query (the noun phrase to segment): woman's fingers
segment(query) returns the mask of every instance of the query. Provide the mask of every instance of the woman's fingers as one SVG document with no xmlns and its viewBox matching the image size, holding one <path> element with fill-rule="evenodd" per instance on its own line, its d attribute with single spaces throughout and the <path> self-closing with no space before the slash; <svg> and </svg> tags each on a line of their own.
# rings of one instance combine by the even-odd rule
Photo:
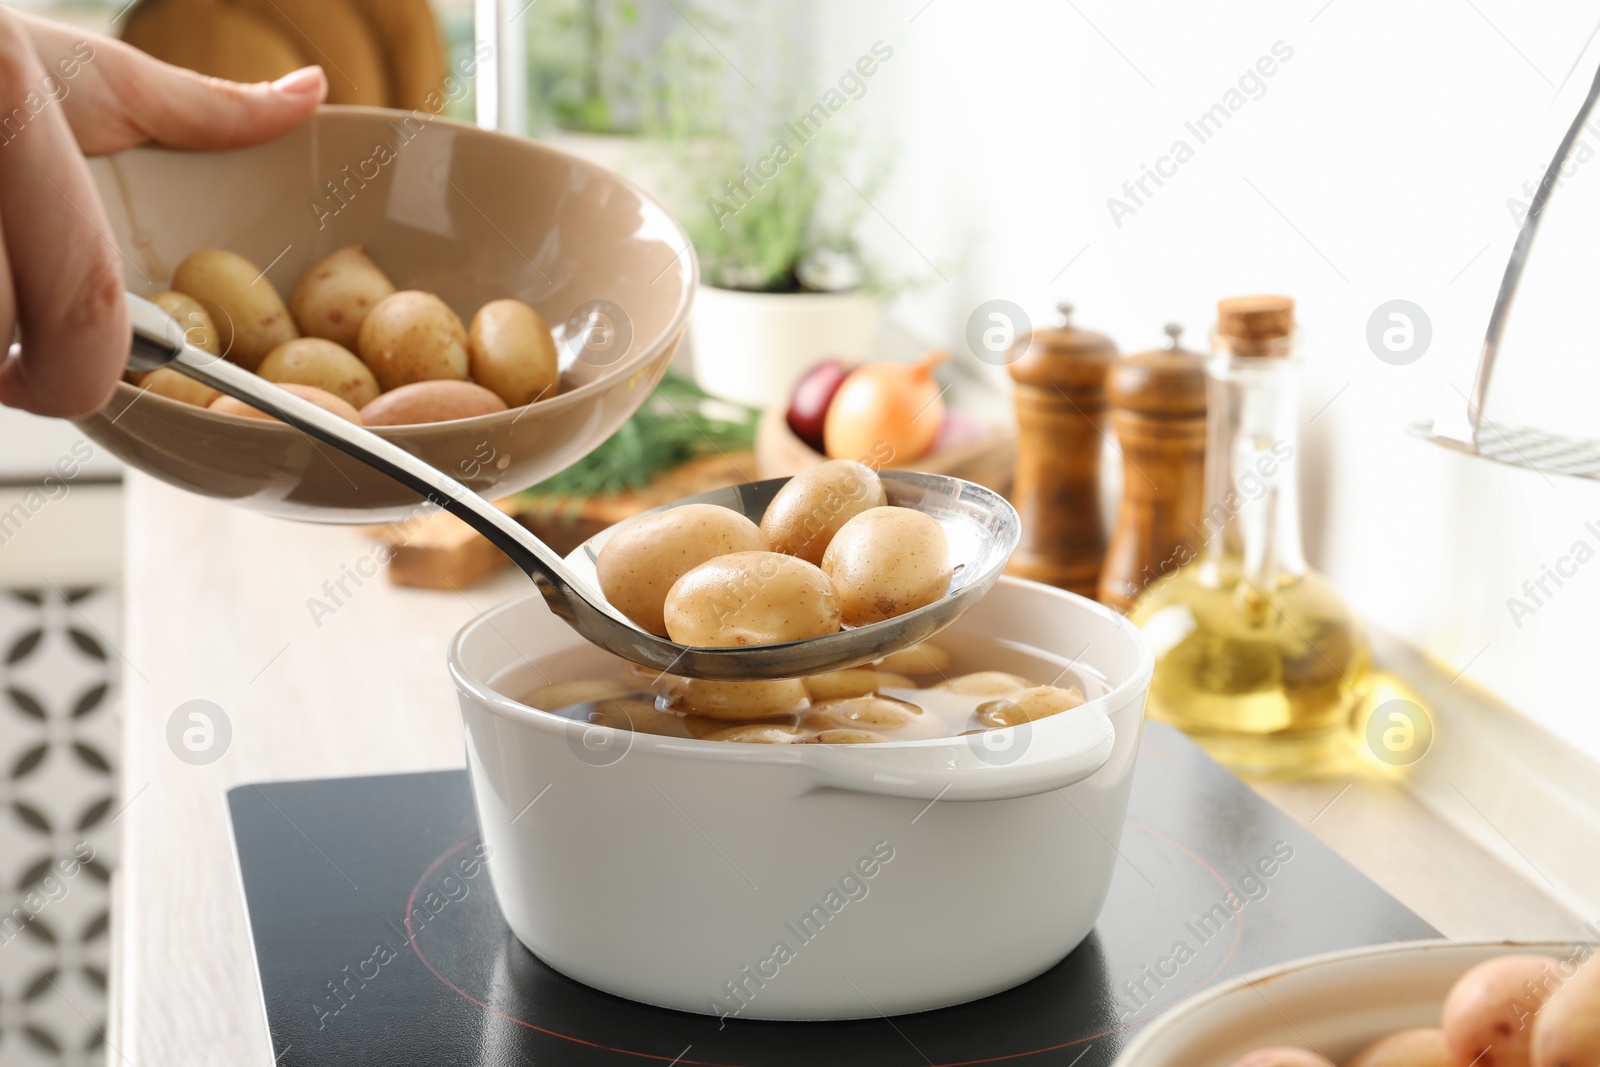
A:
<svg viewBox="0 0 1600 1067">
<path fill-rule="evenodd" d="M 125 364 L 130 338 L 121 259 L 84 160 L 28 34 L 8 10 L 0 9 L 0 114 L 5 120 L 0 138 L 0 220 L 6 257 L 15 272 L 12 289 L 23 354 L 0 365 L 0 403 L 47 415 L 75 417 L 90 413 L 105 404 Z"/>
<path fill-rule="evenodd" d="M 243 84 L 195 74 L 128 49 L 137 58 L 122 66 L 123 55 L 112 59 L 100 72 L 113 90 L 124 125 L 140 134 L 137 142 L 146 140 L 175 148 L 213 150 L 247 146 L 276 138 L 302 123 L 326 97 L 327 81 L 320 67 L 305 67 L 271 83 Z M 125 145 L 85 145 L 86 151 L 115 150 Z"/>
<path fill-rule="evenodd" d="M 277 137 L 307 119 L 327 93 L 327 81 L 320 68 L 310 66 L 271 83 L 243 84 L 203 76 L 162 62 L 122 42 L 86 34 L 71 27 L 32 16 L 12 14 L 28 30 L 42 59 L 61 68 L 64 110 L 85 155 L 109 154 L 148 141 L 180 148 L 219 149 L 254 144 Z"/>
</svg>

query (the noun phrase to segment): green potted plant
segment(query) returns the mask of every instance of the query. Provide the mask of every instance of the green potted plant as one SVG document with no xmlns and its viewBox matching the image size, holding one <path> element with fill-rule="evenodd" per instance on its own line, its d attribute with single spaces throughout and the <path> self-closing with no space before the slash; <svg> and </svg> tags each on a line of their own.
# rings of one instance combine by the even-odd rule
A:
<svg viewBox="0 0 1600 1067">
<path fill-rule="evenodd" d="M 705 4 L 686 0 L 539 0 L 527 13 L 529 124 L 547 143 L 628 176 L 653 193 L 670 183 L 671 155 L 664 142 L 694 137 L 719 116 L 724 67 L 702 32 L 720 27 L 719 18 Z"/>
<path fill-rule="evenodd" d="M 887 281 L 873 270 L 853 234 L 872 192 L 865 178 L 847 182 L 844 138 L 832 129 L 806 141 L 790 122 L 756 141 L 766 147 L 752 152 L 730 137 L 700 148 L 684 166 L 689 188 L 675 199 L 676 212 L 694 242 L 703 275 L 690 330 L 696 379 L 706 388 L 749 405 L 767 406 L 785 401 L 797 377 L 818 360 L 830 356 L 862 361 L 875 355 Z"/>
</svg>

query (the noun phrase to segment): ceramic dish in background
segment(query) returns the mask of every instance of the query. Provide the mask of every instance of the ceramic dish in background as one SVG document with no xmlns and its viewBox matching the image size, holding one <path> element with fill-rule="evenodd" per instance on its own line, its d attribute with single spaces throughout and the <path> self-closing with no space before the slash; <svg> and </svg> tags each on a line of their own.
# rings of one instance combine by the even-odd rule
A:
<svg viewBox="0 0 1600 1067">
<path fill-rule="evenodd" d="M 936 639 L 958 655 L 954 670 L 1061 671 L 1058 684 L 1078 684 L 1091 699 L 1079 708 L 1020 727 L 963 737 L 866 745 L 752 745 L 625 733 L 533 709 L 510 697 L 556 681 L 616 676 L 616 661 L 585 644 L 535 596 L 505 604 L 460 631 L 449 654 L 465 724 L 468 768 L 496 895 L 511 931 L 544 962 L 576 980 L 627 998 L 685 1011 L 764 1019 L 842 1019 L 927 1010 L 1002 992 L 1050 969 L 1089 934 L 1105 901 L 1123 825 L 1154 657 L 1141 633 L 1121 616 L 1091 601 L 1035 583 L 1004 577 L 985 598 Z M 990 641 L 983 662 L 963 662 L 962 638 Z"/>
<path fill-rule="evenodd" d="M 1274 1046 L 1307 1048 L 1341 1064 L 1374 1041 L 1405 1028 L 1439 1026 L 1441 1008 L 1452 985 L 1473 966 L 1500 955 L 1530 953 L 1569 958 L 1576 944 L 1568 942 L 1468 942 L 1428 941 L 1382 945 L 1312 957 L 1251 974 L 1179 1003 L 1152 1022 L 1121 1054 L 1114 1067 L 1228 1067 L 1251 1050 Z"/>
<path fill-rule="evenodd" d="M 256 262 L 285 297 L 307 267 L 338 247 L 359 242 L 398 287 L 435 292 L 467 322 L 488 301 L 512 296 L 533 305 L 555 329 L 562 361 L 562 394 L 525 408 L 438 424 L 373 429 L 491 498 L 526 488 L 572 464 L 610 436 L 648 396 L 676 350 L 686 323 L 698 271 L 686 236 L 664 209 L 619 176 L 535 142 L 411 112 L 327 106 L 302 128 L 266 145 L 216 154 L 141 148 L 90 163 L 125 262 L 128 289 L 145 297 L 166 290 L 175 265 L 198 248 L 225 248 Z M 185 489 L 286 517 L 324 522 L 370 522 L 400 519 L 415 509 L 419 497 L 377 473 L 281 424 L 227 417 L 122 385 L 106 408 L 78 424 L 87 436 L 130 465 Z M 564 343 L 589 323 L 591 345 Z"/>
</svg>

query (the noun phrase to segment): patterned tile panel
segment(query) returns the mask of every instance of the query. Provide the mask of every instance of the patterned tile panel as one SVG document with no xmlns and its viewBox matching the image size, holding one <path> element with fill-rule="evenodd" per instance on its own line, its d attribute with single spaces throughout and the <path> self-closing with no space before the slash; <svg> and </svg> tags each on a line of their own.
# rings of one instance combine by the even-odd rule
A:
<svg viewBox="0 0 1600 1067">
<path fill-rule="evenodd" d="M 110 870 L 115 866 L 118 728 L 115 701 L 119 663 L 114 648 L 120 626 L 120 603 L 116 589 L 48 586 L 0 592 L 0 1067 L 37 1067 L 44 1064 L 99 1067 L 104 1063 Z"/>
</svg>

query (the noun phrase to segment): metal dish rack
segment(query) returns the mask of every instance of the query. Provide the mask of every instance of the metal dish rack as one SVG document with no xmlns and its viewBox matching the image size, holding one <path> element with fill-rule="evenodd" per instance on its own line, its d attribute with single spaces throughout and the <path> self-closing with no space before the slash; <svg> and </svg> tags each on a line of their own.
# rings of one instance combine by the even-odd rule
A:
<svg viewBox="0 0 1600 1067">
<path fill-rule="evenodd" d="M 1483 415 L 1496 358 L 1513 299 L 1545 207 L 1561 170 L 1600 96 L 1600 72 L 1598 72 L 1578 112 L 1555 153 L 1534 196 L 1515 242 L 1494 304 L 1469 395 L 1450 385 L 1435 422 L 1412 427 L 1412 433 L 1441 445 L 1509 465 L 1536 470 L 1541 473 L 1600 480 L 1600 440 L 1569 437 L 1534 428 L 1497 425 Z"/>
</svg>

